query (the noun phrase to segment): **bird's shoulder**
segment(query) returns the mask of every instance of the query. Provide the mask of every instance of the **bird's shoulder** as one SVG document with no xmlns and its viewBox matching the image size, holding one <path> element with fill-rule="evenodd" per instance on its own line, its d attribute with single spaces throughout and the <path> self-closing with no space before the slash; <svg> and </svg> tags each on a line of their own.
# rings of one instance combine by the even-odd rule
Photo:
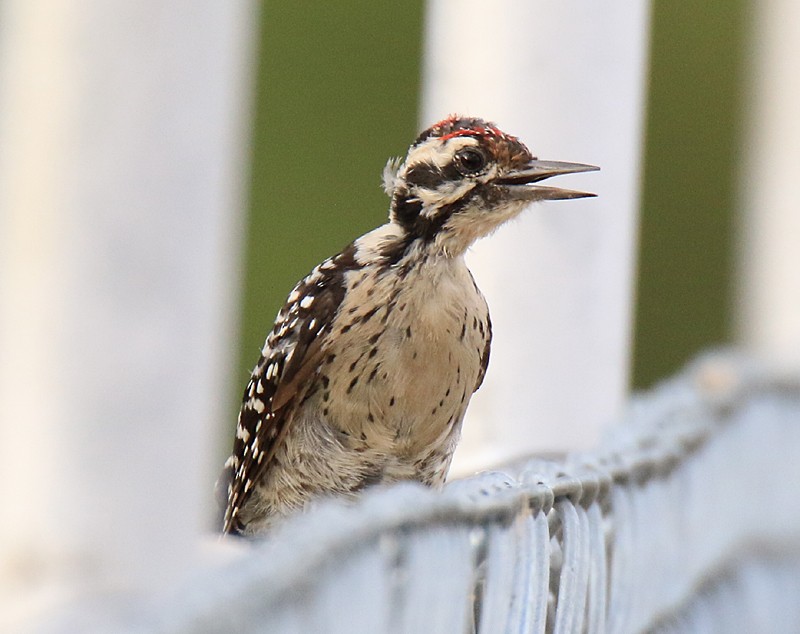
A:
<svg viewBox="0 0 800 634">
<path fill-rule="evenodd" d="M 284 434 L 293 409 L 301 399 L 309 378 L 316 372 L 326 348 L 337 312 L 344 299 L 347 273 L 362 266 L 355 257 L 357 248 L 355 241 L 338 254 L 321 263 L 295 285 L 277 316 L 244 392 L 237 425 L 233 451 L 226 464 L 223 479 L 227 484 L 227 503 L 223 531 L 230 532 L 235 526 L 238 511 L 248 498 L 254 484 L 269 464 Z"/>
</svg>

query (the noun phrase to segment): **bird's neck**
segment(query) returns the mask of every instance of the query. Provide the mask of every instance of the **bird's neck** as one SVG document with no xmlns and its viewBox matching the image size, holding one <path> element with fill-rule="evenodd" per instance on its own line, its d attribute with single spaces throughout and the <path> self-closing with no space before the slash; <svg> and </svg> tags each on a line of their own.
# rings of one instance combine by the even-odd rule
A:
<svg viewBox="0 0 800 634">
<path fill-rule="evenodd" d="M 355 258 L 360 265 L 401 266 L 415 262 L 425 261 L 432 265 L 439 263 L 445 264 L 451 260 L 460 260 L 472 241 L 456 240 L 451 232 L 441 232 L 431 238 L 415 235 L 393 220 L 356 239 L 355 244 Z"/>
</svg>

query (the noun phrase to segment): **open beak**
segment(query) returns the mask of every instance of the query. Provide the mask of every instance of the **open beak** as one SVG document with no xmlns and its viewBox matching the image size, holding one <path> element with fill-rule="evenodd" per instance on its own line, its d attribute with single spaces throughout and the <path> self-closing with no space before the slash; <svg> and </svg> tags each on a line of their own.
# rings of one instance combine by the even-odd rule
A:
<svg viewBox="0 0 800 634">
<path fill-rule="evenodd" d="M 495 180 L 495 183 L 506 187 L 510 195 L 515 199 L 528 201 L 572 199 L 597 196 L 596 194 L 539 185 L 537 183 L 554 176 L 599 170 L 599 167 L 585 164 L 551 161 L 544 161 L 536 159 L 530 161 L 521 169 L 510 172 Z"/>
</svg>

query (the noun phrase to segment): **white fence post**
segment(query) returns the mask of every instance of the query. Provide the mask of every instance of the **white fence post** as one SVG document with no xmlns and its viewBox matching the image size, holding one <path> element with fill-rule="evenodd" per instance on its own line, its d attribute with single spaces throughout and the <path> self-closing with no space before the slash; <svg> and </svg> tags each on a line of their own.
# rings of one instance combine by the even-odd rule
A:
<svg viewBox="0 0 800 634">
<path fill-rule="evenodd" d="M 750 74 L 750 116 L 748 133 L 742 152 L 742 210 L 739 237 L 739 294 L 736 310 L 740 339 L 756 353 L 769 358 L 774 362 L 798 368 L 800 364 L 800 217 L 796 177 L 800 171 L 800 49 L 800 5 L 792 0 L 774 0 L 753 5 L 755 18 L 751 39 L 754 45 Z"/>
<path fill-rule="evenodd" d="M 218 428 L 232 337 L 232 312 L 247 111 L 252 14 L 250 0 L 180 2 L 83 0 L 45 2 L 6 0 L 0 7 L 0 409 L 0 630 L 71 601 L 105 594 L 126 589 L 157 586 L 181 571 L 209 518 L 212 440 Z"/>
<path fill-rule="evenodd" d="M 454 472 L 461 473 L 536 451 L 588 448 L 596 441 L 599 427 L 618 413 L 627 392 L 639 166 L 649 8 L 647 0 L 595 3 L 504 0 L 490 7 L 476 0 L 431 0 L 428 7 L 423 108 L 424 126 L 452 112 L 486 117 L 520 138 L 541 158 L 591 163 L 601 166 L 601 173 L 558 179 L 563 186 L 597 192 L 597 199 L 542 204 L 524 214 L 519 221 L 476 246 L 468 260 L 492 310 L 495 335 L 489 372 L 468 413 L 463 440 L 455 459 Z"/>
</svg>

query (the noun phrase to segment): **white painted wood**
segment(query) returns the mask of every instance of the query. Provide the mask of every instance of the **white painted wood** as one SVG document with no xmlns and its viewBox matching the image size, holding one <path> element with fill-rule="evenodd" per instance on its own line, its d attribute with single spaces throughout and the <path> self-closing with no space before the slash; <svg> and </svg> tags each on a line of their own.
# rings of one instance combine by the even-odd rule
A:
<svg viewBox="0 0 800 634">
<path fill-rule="evenodd" d="M 158 587 L 174 578 L 195 555 L 196 537 L 209 520 L 212 440 L 217 432 L 229 373 L 242 186 L 243 144 L 248 112 L 252 1 L 65 0 L 48 2 L 5 0 L 0 6 L 0 501 L 0 630 L 17 619 L 114 590 Z"/>
<path fill-rule="evenodd" d="M 465 473 L 532 452 L 586 448 L 598 438 L 600 426 L 618 414 L 628 387 L 636 218 L 649 6 L 646 0 L 589 3 L 576 1 L 503 0 L 490 6 L 477 0 L 432 0 L 428 3 L 422 126 L 455 112 L 488 118 L 510 133 L 518 135 L 540 158 L 591 163 L 601 166 L 602 172 L 557 179 L 565 187 L 597 192 L 598 199 L 545 203 L 528 210 L 520 219 L 475 247 L 467 259 L 490 305 L 495 331 L 489 375 L 468 411 L 462 442 L 454 460 L 453 474 Z"/>
<path fill-rule="evenodd" d="M 719 356 L 706 359 L 637 403 L 596 449 L 559 460 L 529 459 L 509 473 L 493 472 L 449 484 L 441 494 L 414 483 L 372 489 L 356 504 L 331 499 L 280 527 L 264 542 L 207 540 L 204 560 L 167 593 L 157 582 L 140 589 L 105 583 L 102 605 L 70 601 L 68 611 L 8 625 L 8 612 L 2 612 L 4 632 L 221 632 L 287 634 L 320 633 L 463 632 L 478 623 L 478 632 L 545 632 L 548 622 L 556 630 L 619 633 L 646 631 L 702 634 L 723 623 L 722 631 L 794 633 L 800 620 L 800 501 L 792 484 L 800 480 L 800 425 L 800 379 L 765 372 L 749 364 Z"/>
<path fill-rule="evenodd" d="M 800 207 L 796 184 L 800 166 L 800 54 L 800 5 L 792 0 L 771 0 L 753 5 L 754 20 L 751 37 L 753 45 L 750 67 L 748 130 L 742 149 L 742 213 L 739 237 L 738 299 L 736 313 L 740 340 L 755 353 L 796 369 L 800 364 Z"/>
<path fill-rule="evenodd" d="M 464 632 L 475 622 L 479 632 L 545 632 L 548 621 L 553 631 L 618 633 L 735 631 L 795 633 L 800 619 L 800 500 L 792 483 L 800 481 L 800 425 L 800 377 L 780 378 L 729 358 L 712 356 L 641 400 L 604 441 L 590 452 L 556 461 L 530 459 L 511 473 L 486 473 L 449 484 L 441 494 L 411 483 L 370 491 L 355 505 L 332 500 L 280 527 L 265 543 L 247 543 L 228 563 L 208 566 L 153 611 L 150 631 L 297 634 L 305 633 Z"/>
</svg>

